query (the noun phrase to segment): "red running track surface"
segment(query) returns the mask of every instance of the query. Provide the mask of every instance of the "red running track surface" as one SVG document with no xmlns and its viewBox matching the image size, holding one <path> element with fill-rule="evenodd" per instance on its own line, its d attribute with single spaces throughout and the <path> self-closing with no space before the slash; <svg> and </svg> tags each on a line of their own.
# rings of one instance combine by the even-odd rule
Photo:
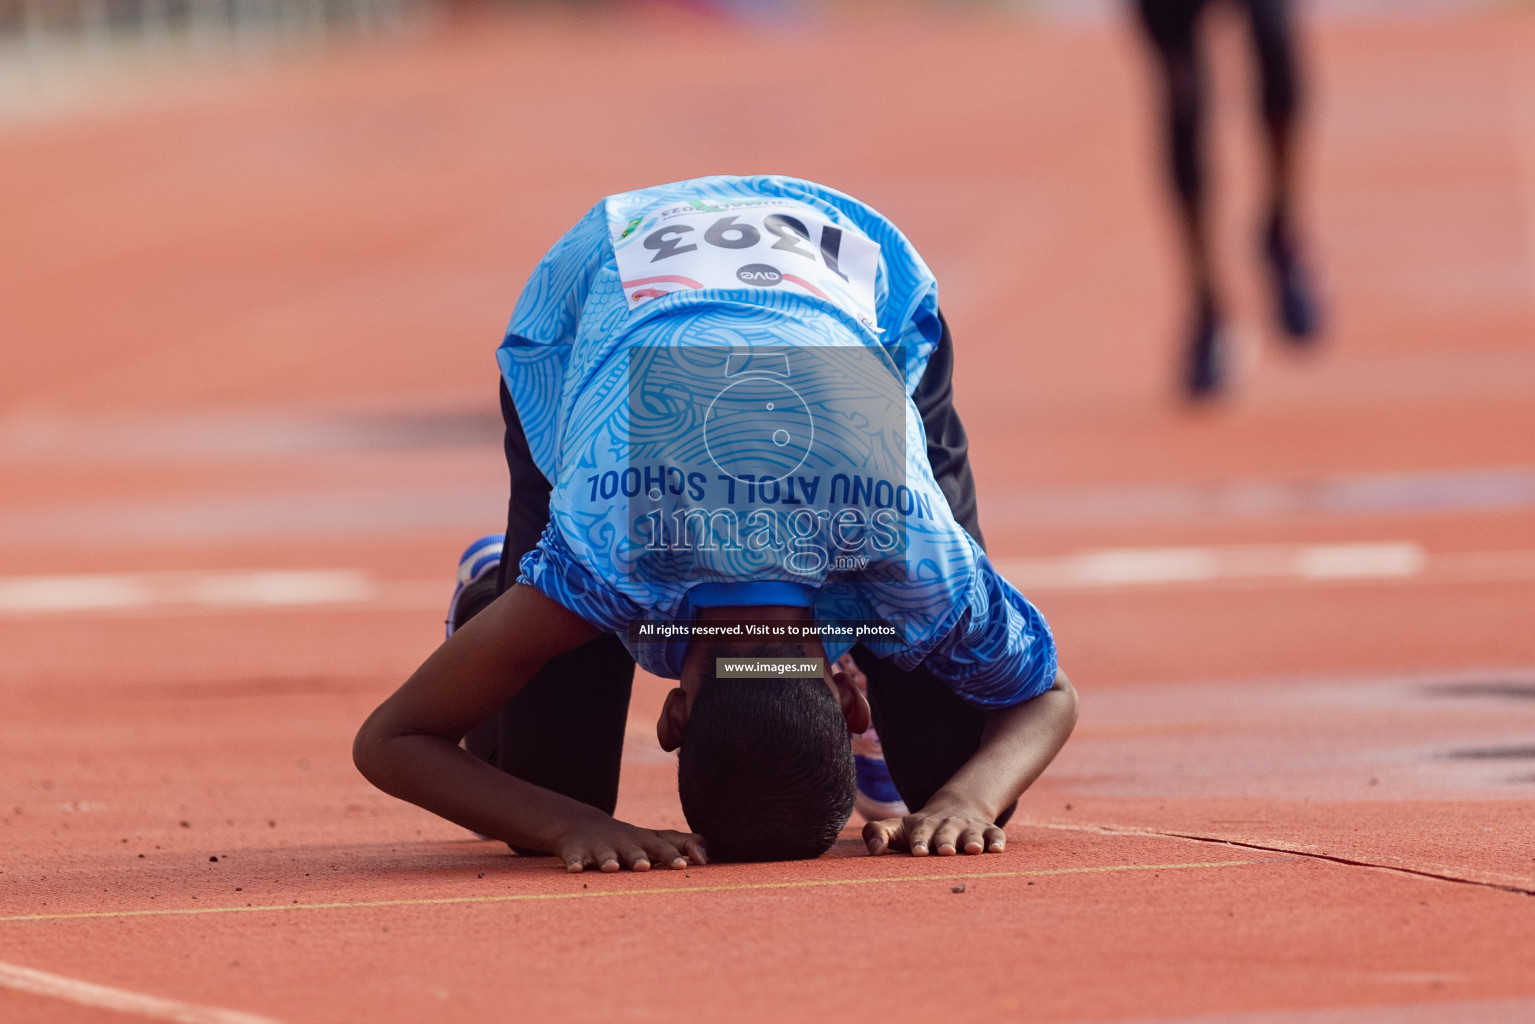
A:
<svg viewBox="0 0 1535 1024">
<path fill-rule="evenodd" d="M 1313 101 L 1306 158 L 1307 216 L 1331 291 L 1334 326 L 1321 352 L 1297 359 L 1268 335 L 1255 258 L 1253 140 L 1235 24 L 1216 25 L 1220 250 L 1252 365 L 1229 402 L 1192 414 L 1172 394 L 1179 272 L 1157 163 L 1148 69 L 1128 25 L 971 14 L 938 21 L 916 14 L 755 31 L 670 11 L 490 19 L 274 63 L 129 76 L 62 112 L 0 123 L 0 807 L 0 1019 L 22 1021 L 266 1018 L 277 1021 L 895 1019 L 1438 1022 L 1535 1018 L 1535 559 L 1535 13 L 1514 9 L 1322 21 L 1307 28 Z M 522 859 L 370 789 L 349 765 L 349 738 L 362 717 L 432 649 L 456 551 L 497 524 L 503 500 L 491 353 L 524 276 L 545 247 L 600 194 L 696 174 L 764 170 L 812 176 L 868 199 L 905 227 L 936 269 L 958 345 L 957 402 L 971 430 L 987 537 L 1050 618 L 1084 702 L 1079 734 L 1023 803 L 1002 857 L 863 858 L 853 830 L 819 862 L 570 877 L 548 859 Z M 619 814 L 652 826 L 680 826 L 669 760 L 651 732 L 664 683 L 639 681 Z M 1081 552 L 1111 549 L 1114 562 L 1243 565 L 1313 548 L 1406 551 L 1400 571 L 1083 573 Z"/>
</svg>

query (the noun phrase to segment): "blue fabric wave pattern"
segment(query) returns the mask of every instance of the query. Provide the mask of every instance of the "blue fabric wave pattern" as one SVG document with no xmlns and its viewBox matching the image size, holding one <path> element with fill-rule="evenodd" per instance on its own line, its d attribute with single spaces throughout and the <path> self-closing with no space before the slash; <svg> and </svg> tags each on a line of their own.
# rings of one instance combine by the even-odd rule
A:
<svg viewBox="0 0 1535 1024">
<path fill-rule="evenodd" d="M 998 574 L 953 517 L 927 463 L 921 420 L 910 400 L 940 334 L 934 276 L 899 230 L 871 208 L 835 190 L 790 177 L 721 177 L 688 181 L 607 197 L 560 239 L 535 269 L 517 305 L 497 359 L 539 468 L 553 484 L 549 527 L 521 565 L 522 579 L 603 629 L 623 635 L 634 620 L 687 619 L 698 606 L 801 593 L 819 620 L 896 620 L 905 626 L 904 642 L 868 644 L 906 669 L 921 663 L 978 706 L 1014 705 L 1049 688 L 1055 672 L 1054 642 L 1039 612 Z M 664 677 L 679 675 L 681 648 L 640 642 L 630 646 L 641 666 Z M 826 654 L 836 658 L 847 645 L 829 642 Z"/>
</svg>

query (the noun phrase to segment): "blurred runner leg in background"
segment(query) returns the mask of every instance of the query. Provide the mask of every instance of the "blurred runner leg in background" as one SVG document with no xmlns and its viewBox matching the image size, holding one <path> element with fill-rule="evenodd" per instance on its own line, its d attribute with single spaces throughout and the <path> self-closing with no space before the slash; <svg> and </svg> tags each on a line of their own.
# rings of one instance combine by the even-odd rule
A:
<svg viewBox="0 0 1535 1024">
<path fill-rule="evenodd" d="M 1204 137 L 1207 75 L 1198 39 L 1199 22 L 1209 0 L 1138 0 L 1139 18 L 1157 57 L 1164 93 L 1166 146 L 1191 274 L 1191 313 L 1182 383 L 1189 397 L 1197 399 L 1217 394 L 1225 382 L 1223 312 L 1215 284 L 1207 219 Z M 1289 0 L 1235 0 L 1247 15 L 1259 68 L 1260 102 L 1266 139 L 1265 150 L 1270 196 L 1261 242 L 1269 272 L 1278 321 L 1291 344 L 1309 344 L 1319 327 L 1315 296 L 1294 236 L 1294 155 L 1299 93 Z"/>
</svg>

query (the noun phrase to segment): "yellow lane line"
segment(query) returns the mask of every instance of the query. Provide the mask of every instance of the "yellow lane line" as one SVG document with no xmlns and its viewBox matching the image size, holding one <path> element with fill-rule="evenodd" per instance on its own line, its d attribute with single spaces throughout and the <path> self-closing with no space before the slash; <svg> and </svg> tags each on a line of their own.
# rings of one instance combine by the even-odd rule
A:
<svg viewBox="0 0 1535 1024">
<path fill-rule="evenodd" d="M 563 900 L 605 897 L 808 888 L 935 881 L 956 881 L 1141 871 L 1180 870 L 1245 866 L 1293 859 L 1288 857 L 1258 859 L 1160 864 L 1136 864 L 1013 871 L 848 878 L 714 885 L 695 885 L 633 889 L 593 890 L 367 901 L 156 909 L 0 916 L 0 923 L 288 911 L 494 903 L 545 900 Z"/>
</svg>

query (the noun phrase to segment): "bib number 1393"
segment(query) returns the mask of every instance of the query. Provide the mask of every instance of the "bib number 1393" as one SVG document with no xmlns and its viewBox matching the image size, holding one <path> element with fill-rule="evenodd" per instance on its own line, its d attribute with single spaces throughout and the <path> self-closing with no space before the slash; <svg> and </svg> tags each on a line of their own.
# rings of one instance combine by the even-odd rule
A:
<svg viewBox="0 0 1535 1024">
<path fill-rule="evenodd" d="M 645 218 L 638 227 L 614 245 L 627 302 L 631 309 L 646 301 L 682 289 L 788 289 L 830 300 L 872 328 L 875 324 L 875 285 L 880 247 L 856 229 L 834 225 L 813 208 L 787 201 L 735 205 L 711 204 L 708 208 L 676 207 Z"/>
</svg>

